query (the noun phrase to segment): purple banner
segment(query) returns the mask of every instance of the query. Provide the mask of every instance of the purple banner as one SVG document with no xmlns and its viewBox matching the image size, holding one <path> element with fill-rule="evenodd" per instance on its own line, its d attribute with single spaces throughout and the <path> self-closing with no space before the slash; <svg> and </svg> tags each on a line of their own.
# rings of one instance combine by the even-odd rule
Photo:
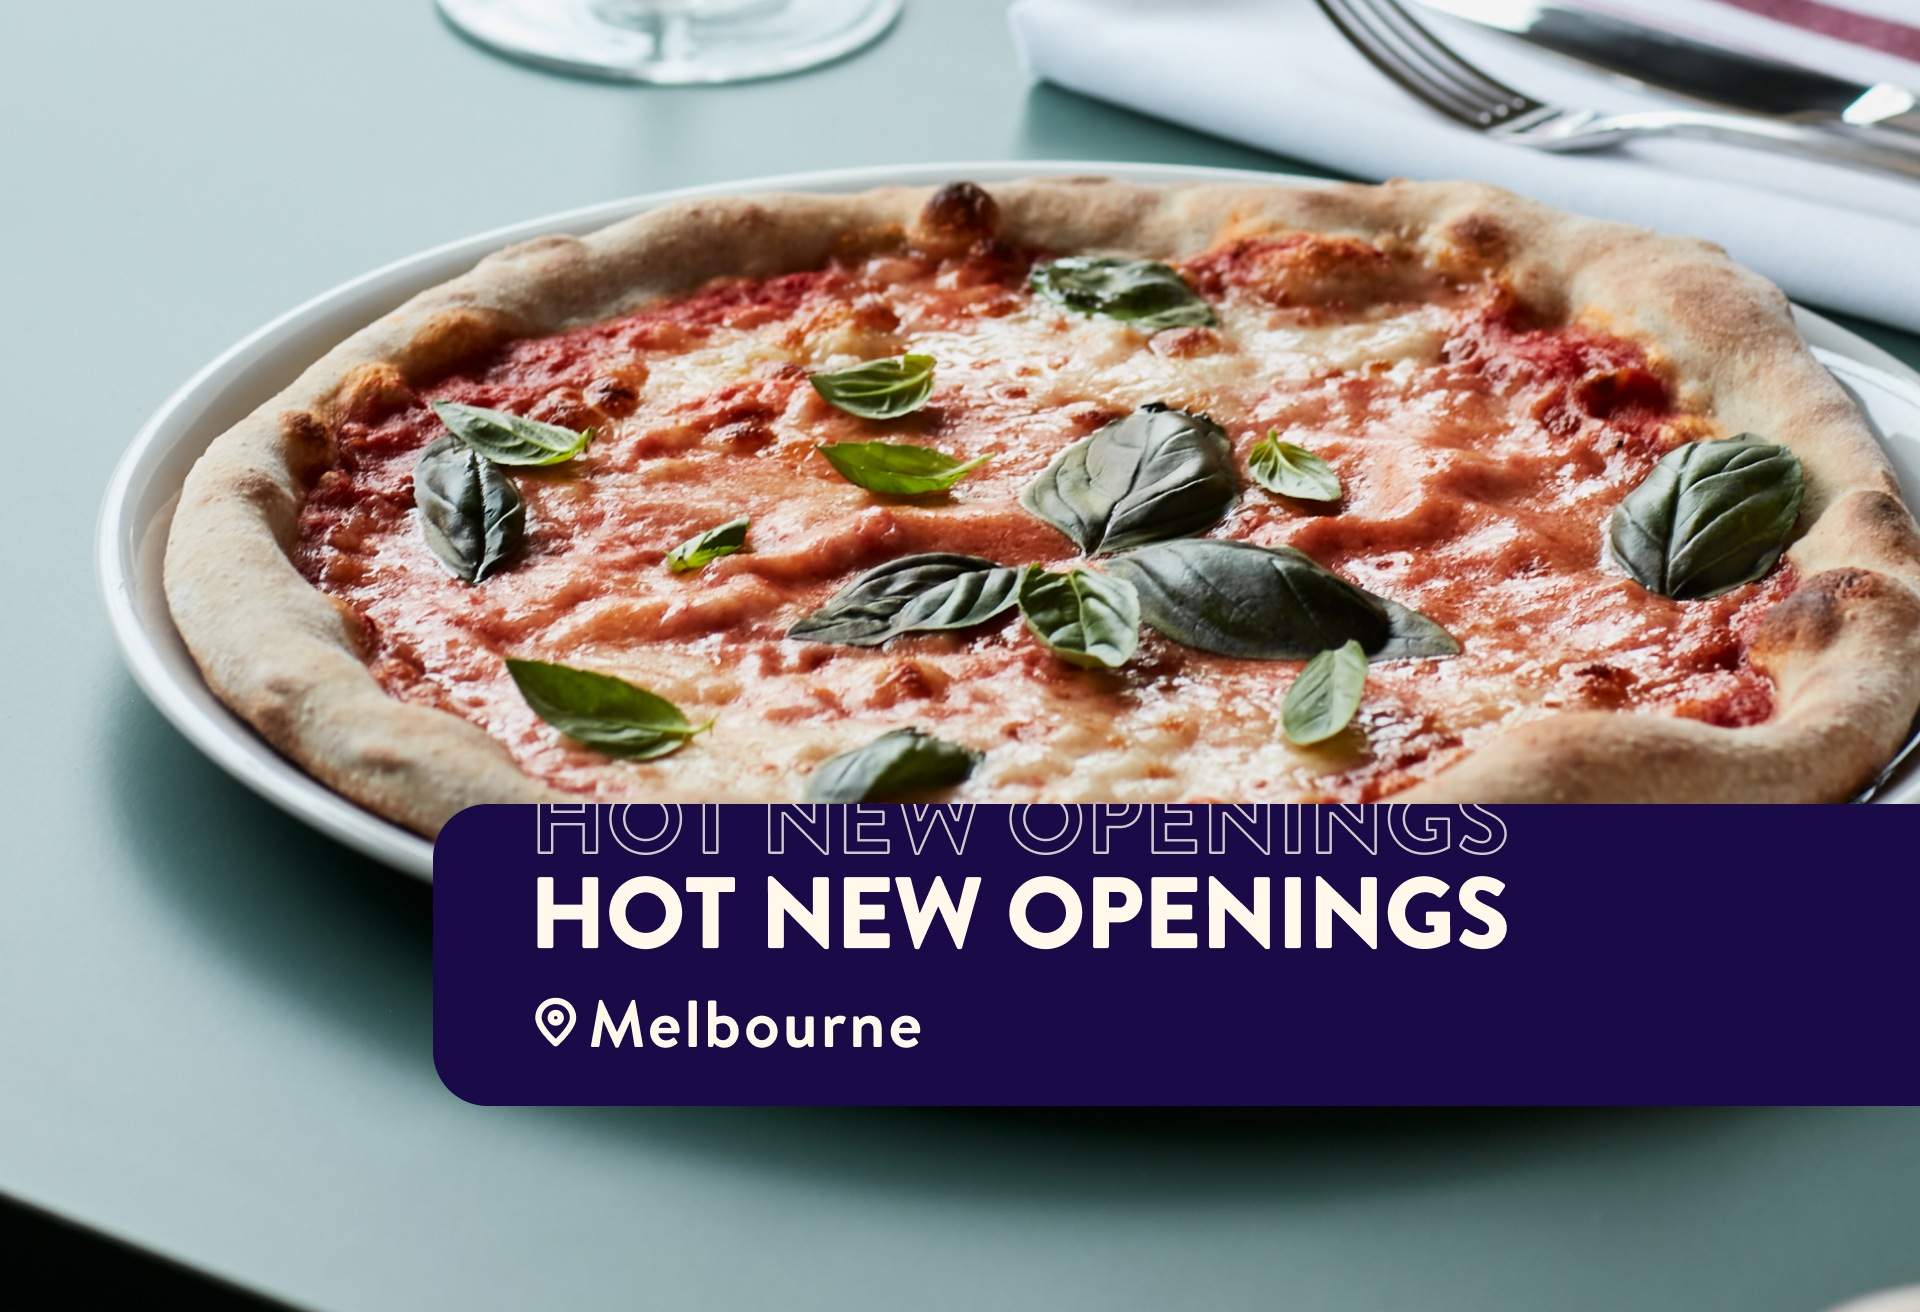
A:
<svg viewBox="0 0 1920 1312">
<path fill-rule="evenodd" d="M 1920 882 L 1912 851 L 1920 816 L 1904 807 L 690 806 L 479 806 L 456 816 L 435 846 L 434 1041 L 438 1072 L 454 1094 L 484 1104 L 1272 1105 L 1511 1104 L 1911 1104 L 1920 1101 L 1920 1044 L 1915 1043 Z"/>
</svg>

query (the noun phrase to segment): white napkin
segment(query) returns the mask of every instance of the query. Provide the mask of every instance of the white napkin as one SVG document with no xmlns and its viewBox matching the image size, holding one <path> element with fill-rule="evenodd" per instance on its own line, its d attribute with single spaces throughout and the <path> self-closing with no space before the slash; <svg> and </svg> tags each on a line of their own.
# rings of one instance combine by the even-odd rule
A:
<svg viewBox="0 0 1920 1312">
<path fill-rule="evenodd" d="M 1062 87 L 1359 177 L 1466 178 L 1492 182 L 1568 209 L 1713 240 L 1805 302 L 1920 332 L 1920 183 L 1705 142 L 1645 141 L 1606 153 L 1554 156 L 1485 139 L 1428 110 L 1382 76 L 1334 30 L 1312 0 L 1014 0 L 1009 19 L 1029 68 Z M 1659 0 L 1661 20 L 1863 81 L 1886 80 L 1920 88 L 1920 65 L 1702 0 Z M 1626 111 L 1681 103 L 1627 87 L 1509 38 L 1420 9 L 1444 38 L 1496 76 L 1539 99 L 1576 107 Z M 1647 18 L 1646 0 L 1614 0 L 1608 10 Z M 1848 0 L 1867 13 L 1895 0 Z"/>
</svg>

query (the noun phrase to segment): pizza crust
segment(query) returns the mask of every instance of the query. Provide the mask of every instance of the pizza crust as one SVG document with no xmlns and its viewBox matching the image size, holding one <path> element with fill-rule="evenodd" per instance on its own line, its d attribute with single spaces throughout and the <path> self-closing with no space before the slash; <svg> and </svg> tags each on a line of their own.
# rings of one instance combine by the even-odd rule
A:
<svg viewBox="0 0 1920 1312">
<path fill-rule="evenodd" d="M 999 236 L 1024 245 L 1064 251 L 1115 250 L 1162 260 L 1196 252 L 1227 237 L 1283 228 L 1335 233 L 1412 250 L 1462 278 L 1496 270 L 1533 307 L 1579 317 L 1656 348 L 1688 388 L 1680 402 L 1791 446 L 1809 476 L 1801 536 L 1786 555 L 1802 582 L 1763 622 L 1752 656 L 1777 681 L 1776 715 L 1761 726 L 1727 729 L 1661 716 L 1571 711 L 1520 724 L 1393 800 L 1506 802 L 1837 801 L 1859 787 L 1892 752 L 1920 707 L 1920 534 L 1860 413 L 1799 339 L 1782 293 L 1708 244 L 1570 216 L 1475 183 L 1148 188 L 1095 177 L 994 185 Z M 722 275 L 770 276 L 910 239 L 920 248 L 965 247 L 995 218 L 968 190 L 886 189 L 853 196 L 788 195 L 679 202 L 581 238 L 545 237 L 493 254 L 462 278 L 425 292 L 342 343 L 232 430 L 218 437 L 188 477 L 167 546 L 165 589 L 178 627 L 213 690 L 279 749 L 339 792 L 426 835 L 468 804 L 569 798 L 522 773 L 501 745 L 460 717 L 388 697 L 363 662 L 361 624 L 348 607 L 311 586 L 291 562 L 302 500 L 329 460 L 333 424 L 378 408 L 384 396 L 506 341 L 606 319 Z"/>
</svg>

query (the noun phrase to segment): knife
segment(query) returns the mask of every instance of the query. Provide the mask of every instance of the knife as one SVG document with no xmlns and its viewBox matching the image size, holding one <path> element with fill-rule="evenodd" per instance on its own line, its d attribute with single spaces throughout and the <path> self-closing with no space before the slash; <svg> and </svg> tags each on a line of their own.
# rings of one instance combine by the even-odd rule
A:
<svg viewBox="0 0 1920 1312">
<path fill-rule="evenodd" d="M 1742 110 L 1835 129 L 1920 151 L 1920 100 L 1912 91 L 1887 83 L 1863 84 L 1780 60 L 1713 44 L 1604 13 L 1566 7 L 1547 0 L 1422 0 L 1428 7 L 1522 38 L 1530 43 L 1641 83 Z"/>
</svg>

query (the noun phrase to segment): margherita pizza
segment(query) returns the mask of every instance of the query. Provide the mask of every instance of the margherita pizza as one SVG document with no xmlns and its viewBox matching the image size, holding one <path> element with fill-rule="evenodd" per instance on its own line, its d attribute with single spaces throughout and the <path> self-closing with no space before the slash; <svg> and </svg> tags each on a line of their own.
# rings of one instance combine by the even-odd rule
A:
<svg viewBox="0 0 1920 1312">
<path fill-rule="evenodd" d="M 1813 801 L 1845 798 L 1888 757 L 1920 706 L 1920 535 L 1860 414 L 1798 339 L 1782 295 L 1708 245 L 1565 215 L 1478 185 L 1152 188 L 1079 179 L 684 202 L 580 238 L 550 237 L 505 250 L 357 333 L 211 447 L 189 478 L 168 545 L 167 591 L 177 624 L 213 689 L 281 750 L 346 795 L 427 834 L 466 804 L 560 798 L 683 801 Z"/>
</svg>

